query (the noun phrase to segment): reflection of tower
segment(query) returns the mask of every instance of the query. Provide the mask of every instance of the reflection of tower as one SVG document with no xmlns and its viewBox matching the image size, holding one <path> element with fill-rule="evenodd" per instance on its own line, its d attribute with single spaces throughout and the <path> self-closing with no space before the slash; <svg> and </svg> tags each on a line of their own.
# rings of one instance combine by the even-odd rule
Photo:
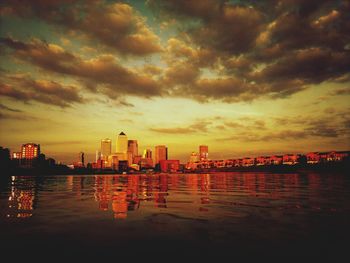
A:
<svg viewBox="0 0 350 263">
<path fill-rule="evenodd" d="M 104 160 L 107 160 L 109 155 L 111 155 L 111 140 L 107 138 L 106 139 L 102 139 L 101 142 L 101 155 Z"/>
<path fill-rule="evenodd" d="M 21 218 L 28 217 L 32 216 L 35 205 L 35 197 L 36 193 L 34 189 L 38 186 L 36 185 L 36 181 L 30 178 L 22 178 L 12 177 L 12 185 L 10 194 L 8 198 L 8 208 L 4 209 L 7 217 L 14 217 Z"/>
<path fill-rule="evenodd" d="M 95 184 L 96 188 L 95 195 L 95 200 L 99 202 L 99 209 L 104 211 L 108 210 L 108 205 L 110 198 L 109 191 L 110 193 L 110 177 L 100 176 L 96 176 L 95 179 Z"/>
<path fill-rule="evenodd" d="M 200 159 L 201 161 L 203 160 L 207 160 L 208 158 L 208 146 L 206 145 L 200 145 L 199 148 Z"/>
<path fill-rule="evenodd" d="M 128 141 L 126 134 L 123 132 L 121 132 L 118 136 L 116 146 L 116 152 L 118 155 L 119 160 L 127 160 Z"/>
<path fill-rule="evenodd" d="M 114 217 L 117 218 L 126 218 L 127 216 L 127 199 L 126 201 L 127 193 L 124 191 L 115 191 L 112 198 L 112 208 L 114 212 Z"/>
<path fill-rule="evenodd" d="M 168 159 L 168 150 L 166 146 L 164 145 L 159 145 L 155 147 L 155 165 L 159 164 L 159 161 L 166 160 Z"/>
<path fill-rule="evenodd" d="M 157 187 L 160 190 L 158 191 L 154 191 L 154 199 L 156 206 L 161 208 L 165 208 L 167 207 L 166 202 L 166 196 L 168 195 L 167 190 L 168 192 L 168 186 L 167 175 L 160 175 Z"/>
</svg>

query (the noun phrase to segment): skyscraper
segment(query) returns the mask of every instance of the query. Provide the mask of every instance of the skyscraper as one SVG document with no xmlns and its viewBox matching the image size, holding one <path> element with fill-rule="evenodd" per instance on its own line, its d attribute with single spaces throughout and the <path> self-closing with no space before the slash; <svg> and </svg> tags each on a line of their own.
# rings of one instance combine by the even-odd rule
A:
<svg viewBox="0 0 350 263">
<path fill-rule="evenodd" d="M 163 160 L 167 160 L 168 158 L 168 150 L 166 146 L 164 145 L 159 145 L 155 147 L 155 165 L 159 164 L 159 161 Z"/>
<path fill-rule="evenodd" d="M 129 151 L 132 155 L 134 157 L 138 155 L 138 145 L 137 140 L 128 140 L 128 153 Z"/>
<path fill-rule="evenodd" d="M 150 149 L 145 149 L 143 153 L 143 158 L 148 158 L 152 159 L 152 150 Z"/>
<path fill-rule="evenodd" d="M 118 135 L 117 139 L 116 148 L 116 152 L 120 161 L 123 160 L 127 160 L 128 141 L 126 134 L 123 132 L 122 132 Z"/>
<path fill-rule="evenodd" d="M 200 145 L 199 148 L 199 153 L 200 157 L 199 155 L 201 161 L 203 160 L 207 160 L 208 158 L 208 146 L 206 145 Z"/>
<path fill-rule="evenodd" d="M 105 138 L 107 139 L 102 139 L 101 142 L 101 154 L 103 159 L 106 160 L 107 160 L 109 155 L 111 155 L 111 145 L 112 147 L 111 139 Z"/>
</svg>

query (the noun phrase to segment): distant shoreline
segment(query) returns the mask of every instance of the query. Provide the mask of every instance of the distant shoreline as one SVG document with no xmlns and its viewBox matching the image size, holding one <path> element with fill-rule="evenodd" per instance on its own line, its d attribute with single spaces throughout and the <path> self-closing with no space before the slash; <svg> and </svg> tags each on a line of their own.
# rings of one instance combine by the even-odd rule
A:
<svg viewBox="0 0 350 263">
<path fill-rule="evenodd" d="M 46 170 L 31 168 L 19 168 L 9 171 L 5 171 L 5 176 L 43 176 L 60 175 L 64 176 L 69 175 L 126 175 L 153 174 L 201 174 L 229 172 L 255 172 L 278 173 L 297 173 L 310 172 L 327 173 L 331 172 L 344 173 L 350 173 L 350 162 L 338 162 L 334 163 L 305 164 L 301 165 L 299 164 L 293 165 L 279 165 L 259 166 L 237 167 L 208 168 L 179 171 L 171 173 L 167 173 L 155 171 L 131 171 L 124 173 L 113 170 L 100 170 L 84 168 L 61 170 L 63 169 L 55 170 L 56 169 Z"/>
</svg>

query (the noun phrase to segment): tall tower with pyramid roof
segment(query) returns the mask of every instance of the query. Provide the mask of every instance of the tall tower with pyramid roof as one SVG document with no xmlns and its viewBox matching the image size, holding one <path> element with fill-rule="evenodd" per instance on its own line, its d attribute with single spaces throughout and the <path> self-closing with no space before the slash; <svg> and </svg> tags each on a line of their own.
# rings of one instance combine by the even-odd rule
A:
<svg viewBox="0 0 350 263">
<path fill-rule="evenodd" d="M 123 156 L 126 156 L 122 159 L 126 160 L 127 156 L 128 144 L 128 140 L 127 136 L 124 132 L 120 132 L 120 133 L 117 138 L 116 149 L 116 153 L 119 154 L 123 154 Z"/>
</svg>

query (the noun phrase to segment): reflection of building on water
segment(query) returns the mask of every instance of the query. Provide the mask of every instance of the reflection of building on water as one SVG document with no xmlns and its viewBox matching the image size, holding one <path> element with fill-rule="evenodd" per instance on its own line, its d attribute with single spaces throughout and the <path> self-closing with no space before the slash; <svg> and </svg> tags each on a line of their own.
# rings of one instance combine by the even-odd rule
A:
<svg viewBox="0 0 350 263">
<path fill-rule="evenodd" d="M 112 209 L 114 213 L 114 218 L 126 218 L 127 216 L 128 207 L 126 197 L 127 197 L 127 193 L 123 191 L 119 192 L 114 192 L 112 198 Z"/>
<path fill-rule="evenodd" d="M 110 194 L 109 193 L 110 191 L 111 179 L 110 177 L 106 177 L 96 176 L 95 179 L 95 192 L 94 197 L 95 195 L 95 200 L 99 202 L 99 208 L 100 210 L 107 211 L 110 198 Z"/>
<path fill-rule="evenodd" d="M 7 217 L 12 217 L 23 218 L 30 217 L 33 215 L 35 196 L 35 180 L 30 180 L 26 178 L 22 180 L 21 178 L 17 177 L 11 177 L 11 190 L 10 194 L 8 198 L 8 204 Z M 19 182 L 17 182 L 20 181 L 20 185 Z"/>
<path fill-rule="evenodd" d="M 118 219 L 130 217 L 130 213 L 135 210 L 139 209 L 141 202 L 153 202 L 156 208 L 169 208 L 173 204 L 171 199 L 179 193 L 175 193 L 179 189 L 185 188 L 187 192 L 193 198 L 198 199 L 199 211 L 209 211 L 209 205 L 216 199 L 215 195 L 221 192 L 230 192 L 237 191 L 246 197 L 259 198 L 264 198 L 267 196 L 272 199 L 277 199 L 286 194 L 279 186 L 284 185 L 295 186 L 296 190 L 301 183 L 300 178 L 297 174 L 277 174 L 271 177 L 263 173 L 218 173 L 216 174 L 202 174 L 170 175 L 166 174 L 152 175 L 130 175 L 126 176 L 120 175 L 111 177 L 109 176 L 95 176 L 95 199 L 100 210 L 109 211 L 113 212 L 114 218 Z M 318 182 L 311 177 L 306 179 L 318 190 Z M 169 201 L 168 198 L 169 194 L 174 194 Z M 290 190 L 289 194 L 297 194 Z"/>
<path fill-rule="evenodd" d="M 107 211 L 109 207 L 109 202 L 111 202 L 111 208 L 114 213 L 114 218 L 127 218 L 127 212 L 135 210 L 139 207 L 139 201 L 138 197 L 139 191 L 139 176 L 131 176 L 127 177 L 119 176 L 110 177 L 102 176 L 95 176 L 95 192 L 94 196 L 96 201 L 99 202 L 99 210 Z"/>
</svg>

